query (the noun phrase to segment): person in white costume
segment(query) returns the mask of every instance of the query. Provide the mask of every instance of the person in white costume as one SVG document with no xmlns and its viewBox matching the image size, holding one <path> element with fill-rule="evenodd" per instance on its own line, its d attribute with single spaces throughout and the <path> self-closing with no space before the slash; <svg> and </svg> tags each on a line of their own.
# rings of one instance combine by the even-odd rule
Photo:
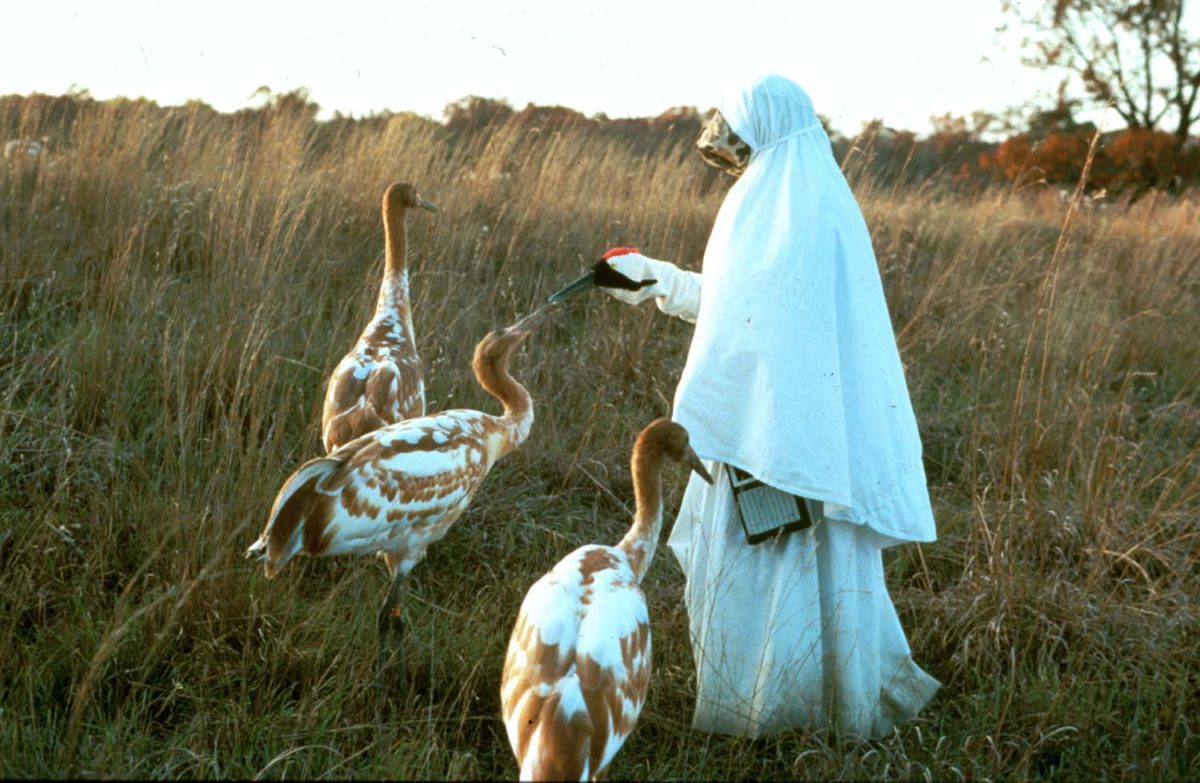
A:
<svg viewBox="0 0 1200 783">
<path fill-rule="evenodd" d="M 634 281 L 655 280 L 637 291 L 604 289 L 628 304 L 654 298 L 661 311 L 695 322 L 695 332 L 674 401 L 673 418 L 687 429 L 715 484 L 691 479 L 669 543 L 687 575 L 686 598 L 697 672 L 697 696 L 693 726 L 702 731 L 755 737 L 790 727 L 836 726 L 843 734 L 878 737 L 923 709 L 940 684 L 915 664 L 884 581 L 881 549 L 903 542 L 928 542 L 936 539 L 918 432 L 867 227 L 806 93 L 791 80 L 772 74 L 723 97 L 719 115 L 733 133 L 705 157 L 740 175 L 717 214 L 699 274 L 635 253 L 607 256 L 610 267 Z M 726 466 L 736 466 L 778 490 L 809 499 L 815 525 L 750 546 L 737 518 Z M 736 159 L 739 140 L 749 161 Z"/>
</svg>

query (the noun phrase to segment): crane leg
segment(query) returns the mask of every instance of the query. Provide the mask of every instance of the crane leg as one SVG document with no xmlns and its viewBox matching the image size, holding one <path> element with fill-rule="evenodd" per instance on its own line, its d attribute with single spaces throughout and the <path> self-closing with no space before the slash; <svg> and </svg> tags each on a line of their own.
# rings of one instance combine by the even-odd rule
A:
<svg viewBox="0 0 1200 783">
<path fill-rule="evenodd" d="M 405 627 L 403 615 L 407 583 L 403 576 L 397 575 L 393 579 L 378 615 L 378 644 L 376 677 L 377 701 L 380 708 L 390 700 L 405 700 L 408 678 L 402 647 Z"/>
</svg>

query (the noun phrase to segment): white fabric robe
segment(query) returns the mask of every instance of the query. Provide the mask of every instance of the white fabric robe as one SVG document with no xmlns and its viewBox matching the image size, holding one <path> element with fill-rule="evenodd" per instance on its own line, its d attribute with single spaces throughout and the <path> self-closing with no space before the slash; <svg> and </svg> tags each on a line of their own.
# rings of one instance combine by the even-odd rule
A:
<svg viewBox="0 0 1200 783">
<path fill-rule="evenodd" d="M 699 730 L 754 737 L 783 728 L 835 725 L 843 732 L 865 737 L 886 734 L 893 725 L 919 712 L 940 685 L 915 664 L 883 579 L 881 548 L 903 541 L 933 541 L 936 535 L 921 459 L 921 446 L 869 235 L 805 92 L 792 82 L 772 75 L 724 100 L 721 113 L 753 151 L 747 170 L 729 192 L 716 219 L 697 286 L 696 331 L 676 395 L 673 417 L 688 429 L 694 450 L 709 463 L 715 485 L 692 479 L 668 544 L 687 574 L 686 594 L 698 686 L 693 726 Z M 777 488 L 818 501 L 819 521 L 809 530 L 791 533 L 776 541 L 749 546 L 737 521 L 724 465 L 735 465 Z M 660 308 L 679 310 L 679 303 L 659 303 Z"/>
<path fill-rule="evenodd" d="M 878 737 L 923 709 L 940 684 L 916 665 L 884 582 L 881 548 L 892 542 L 867 527 L 828 518 L 818 519 L 812 528 L 787 534 L 775 541 L 749 546 L 734 513 L 730 486 L 721 463 L 705 462 L 715 481 L 712 487 L 693 475 L 668 543 L 687 576 L 685 593 L 698 686 L 692 726 L 700 731 L 754 737 L 793 727 L 816 729 L 833 725 L 851 736 Z"/>
</svg>

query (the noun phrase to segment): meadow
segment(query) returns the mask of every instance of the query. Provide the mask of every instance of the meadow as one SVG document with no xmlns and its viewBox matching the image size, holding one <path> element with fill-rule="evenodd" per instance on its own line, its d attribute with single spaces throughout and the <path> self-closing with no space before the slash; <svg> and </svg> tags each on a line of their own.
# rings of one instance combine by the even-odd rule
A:
<svg viewBox="0 0 1200 783">
<path fill-rule="evenodd" d="M 639 145 L 579 130 L 538 130 L 514 123 L 458 136 L 410 115 L 316 127 L 308 117 L 262 110 L 233 123 L 196 109 L 99 102 L 56 126 L 51 156 L 0 166 L 0 777 L 231 778 L 515 778 L 516 771 L 499 718 L 499 679 L 506 639 L 526 588 L 580 543 L 618 541 L 632 514 L 628 453 L 639 429 L 669 409 L 691 325 L 595 294 L 531 337 L 512 364 L 533 395 L 537 420 L 525 446 L 496 467 L 464 517 L 412 573 L 409 597 L 411 698 L 377 717 L 374 704 L 375 613 L 388 579 L 375 558 L 297 560 L 272 582 L 242 552 L 259 532 L 281 481 L 321 450 L 318 431 L 325 380 L 371 313 L 382 269 L 381 193 L 390 181 L 410 180 L 442 211 L 409 216 L 413 311 L 431 409 L 498 406 L 476 386 L 468 361 L 478 339 L 532 309 L 615 243 L 697 270 L 712 220 L 729 183 L 673 135 Z M 644 583 L 653 620 L 655 672 L 641 722 L 610 770 L 613 778 L 1190 780 L 1200 777 L 1200 203 L 1183 197 L 1101 207 L 1078 194 L 1068 204 L 1038 185 L 965 193 L 936 178 L 918 186 L 885 186 L 864 173 L 868 152 L 853 149 L 844 164 L 870 226 L 921 433 L 940 540 L 886 551 L 887 580 L 917 662 L 944 684 L 924 713 L 886 738 L 861 744 L 828 732 L 796 732 L 753 741 L 692 732 L 694 680 L 679 566 L 663 546 Z M 52 119 L 30 102 L 4 116 L 10 135 L 42 136 Z M 666 474 L 668 521 L 687 480 L 682 469 Z"/>
</svg>

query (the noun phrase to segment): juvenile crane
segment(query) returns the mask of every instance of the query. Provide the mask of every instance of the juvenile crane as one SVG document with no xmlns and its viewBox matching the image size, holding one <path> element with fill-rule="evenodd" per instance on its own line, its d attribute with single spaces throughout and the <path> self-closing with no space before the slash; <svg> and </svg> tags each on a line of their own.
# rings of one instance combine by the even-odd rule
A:
<svg viewBox="0 0 1200 783">
<path fill-rule="evenodd" d="M 322 417 L 322 439 L 327 453 L 360 436 L 384 426 L 426 414 L 422 364 L 417 351 L 410 304 L 407 262 L 406 211 L 414 207 L 436 212 L 437 207 L 420 196 L 416 188 L 409 183 L 392 183 L 385 192 L 381 203 L 385 236 L 385 269 L 374 314 L 351 351 L 341 360 L 329 380 Z"/>
<path fill-rule="evenodd" d="M 348 442 L 327 456 L 308 461 L 286 480 L 277 495 L 262 535 L 247 549 L 247 557 L 258 553 L 265 561 L 265 575 L 272 579 L 297 553 L 315 556 L 382 554 L 392 578 L 391 585 L 379 614 L 379 670 L 381 686 L 388 659 L 401 657 L 405 577 L 462 514 L 494 463 L 520 446 L 528 436 L 534 417 L 531 395 L 509 372 L 510 359 L 521 343 L 555 311 L 551 304 L 506 328 L 489 333 L 476 347 L 472 365 L 480 386 L 504 405 L 502 416 L 459 408 L 388 425 Z"/>
<path fill-rule="evenodd" d="M 617 546 L 586 545 L 569 554 L 531 587 L 524 599 L 508 645 L 501 683 L 502 712 L 508 738 L 520 769 L 520 780 L 594 780 L 601 777 L 634 727 L 646 695 L 651 671 L 651 635 L 646 600 L 639 586 L 655 553 L 662 522 L 661 474 L 664 456 L 685 464 L 711 484 L 711 478 L 689 444 L 685 428 L 662 417 L 642 429 L 632 453 L 632 469 L 636 510 L 631 528 Z"/>
</svg>

